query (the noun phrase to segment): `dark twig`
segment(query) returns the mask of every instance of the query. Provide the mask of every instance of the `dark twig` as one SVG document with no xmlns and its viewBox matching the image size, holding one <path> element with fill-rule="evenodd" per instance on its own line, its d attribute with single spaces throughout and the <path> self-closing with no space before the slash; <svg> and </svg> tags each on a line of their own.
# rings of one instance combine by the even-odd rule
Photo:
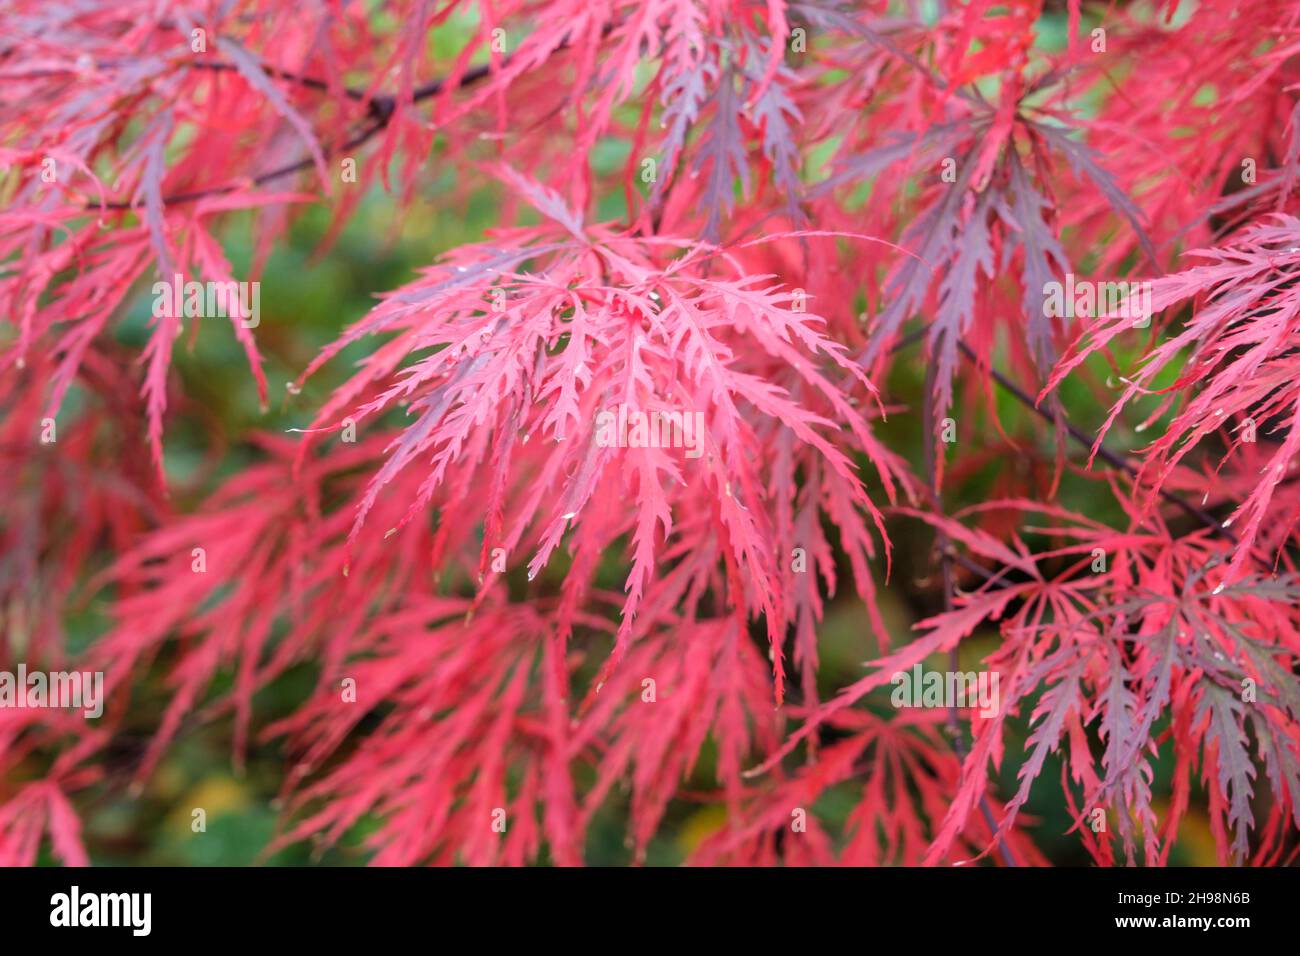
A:
<svg viewBox="0 0 1300 956">
<path fill-rule="evenodd" d="M 323 152 L 328 157 L 361 146 L 387 127 L 396 110 L 396 98 L 390 95 L 381 95 L 370 98 L 369 122 L 336 147 L 326 147 Z M 244 185 L 236 183 L 173 194 L 162 199 L 167 206 L 196 201 L 209 196 L 222 195 L 235 191 Z M 305 157 L 252 177 L 253 186 L 260 186 L 272 181 L 310 168 L 315 163 L 311 157 Z M 446 78 L 439 78 L 413 89 L 411 96 L 412 102 L 418 102 L 441 94 L 446 88 Z M 489 63 L 467 71 L 457 84 L 458 90 L 473 85 L 490 75 L 493 69 Z M 129 202 L 87 203 L 85 209 L 129 210 L 142 207 L 143 200 Z M 275 71 L 271 74 L 317 88 L 323 81 Z M 229 69 L 232 65 L 214 62 L 207 67 L 213 69 Z M 356 98 L 359 92 L 349 88 L 345 92 L 349 97 Z"/>
<path fill-rule="evenodd" d="M 933 383 L 938 368 L 931 362 L 927 371 L 923 404 L 923 417 L 926 433 L 923 443 L 924 466 L 931 498 L 931 507 L 937 511 L 941 510 L 941 491 L 939 486 L 935 452 L 935 419 L 933 403 Z M 953 611 L 955 585 L 952 567 L 954 552 L 950 538 L 942 527 L 935 527 L 935 543 L 938 550 L 943 583 L 943 600 L 945 612 Z M 981 814 L 995 839 L 997 853 L 1004 865 L 1013 867 L 1018 864 L 1004 838 L 998 835 L 998 827 L 989 804 L 987 793 L 982 793 L 980 799 Z M 948 702 L 947 729 L 960 763 L 964 768 L 968 752 L 955 700 Z M 960 670 L 958 652 L 955 646 L 949 651 L 949 668 L 952 673 Z"/>
<path fill-rule="evenodd" d="M 325 80 L 300 74 L 262 63 L 262 69 L 268 76 L 322 92 L 333 92 L 334 88 Z M 235 64 L 223 61 L 193 60 L 184 62 L 184 66 L 190 69 L 203 70 L 215 72 L 231 72 L 239 70 Z M 342 87 L 338 90 L 351 99 L 366 100 L 366 91 L 349 87 Z"/>
<path fill-rule="evenodd" d="M 1109 464 L 1123 471 L 1131 477 L 1137 477 L 1137 468 L 1122 455 L 1111 450 L 1068 422 L 1058 422 L 1056 417 L 1041 407 L 1011 380 L 990 365 L 985 366 L 965 342 L 959 340 L 958 345 L 964 357 L 978 367 L 984 366 L 993 380 L 1022 404 L 1054 426 L 1060 424 L 1075 441 L 1086 448 L 1091 449 L 1096 445 L 1096 454 Z M 1199 521 L 1217 535 L 1234 544 L 1238 542 L 1237 537 L 1212 515 L 1179 495 L 1162 487 L 1157 490 L 1160 496 Z"/>
</svg>

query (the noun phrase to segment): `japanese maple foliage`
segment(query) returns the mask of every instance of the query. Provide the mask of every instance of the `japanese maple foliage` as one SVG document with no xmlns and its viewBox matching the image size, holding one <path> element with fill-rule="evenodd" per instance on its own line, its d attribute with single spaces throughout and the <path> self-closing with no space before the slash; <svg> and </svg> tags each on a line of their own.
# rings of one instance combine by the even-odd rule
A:
<svg viewBox="0 0 1300 956">
<path fill-rule="evenodd" d="M 1081 851 L 1098 864 L 1168 864 L 1190 817 L 1207 818 L 1221 862 L 1288 863 L 1300 846 L 1300 482 L 1300 3 L 1293 0 L 953 0 L 405 0 L 380 6 L 351 2 L 97 0 L 74 4 L 0 0 L 0 456 L 0 666 L 104 672 L 105 715 L 0 706 L 0 865 L 90 861 L 81 816 L 99 793 L 139 793 L 189 728 L 228 725 L 236 771 L 257 747 L 283 753 L 279 834 L 265 854 L 311 839 L 321 849 L 360 839 L 374 864 L 583 864 L 601 815 L 622 806 L 630 861 L 643 861 L 688 806 L 719 810 L 682 853 L 697 864 L 1051 864 L 1033 798 L 1055 790 Z M 172 361 L 208 313 L 159 307 L 155 282 L 254 283 L 307 208 L 329 213 L 318 255 L 332 257 L 368 195 L 396 227 L 431 201 L 461 203 L 486 194 L 495 202 L 495 226 L 455 248 L 425 236 L 423 267 L 361 314 L 335 314 L 335 339 L 283 383 L 302 400 L 326 374 L 340 382 L 281 433 L 207 422 Z M 987 714 L 966 701 L 910 710 L 887 688 L 921 665 L 997 675 L 1000 698 Z M 220 311 L 263 410 L 280 401 L 263 367 L 268 325 L 292 324 L 295 303 L 279 300 L 267 321 Z M 825 623 L 834 611 L 857 621 L 858 680 L 827 682 Z M 1150 307 L 1135 317 L 1121 300 L 1048 308 L 1052 285 L 1149 287 Z M 168 452 L 179 421 L 201 436 L 207 455 L 197 476 L 177 477 Z M 315 683 L 288 714 L 266 714 L 258 695 L 305 667 Z M 68 622 L 91 602 L 104 611 L 90 641 L 71 640 Z M 252 223 L 251 265 L 233 266 L 228 234 Z M 916 606 L 914 634 L 898 624 L 899 593 Z M 143 335 L 124 335 L 132 308 L 151 313 Z"/>
</svg>

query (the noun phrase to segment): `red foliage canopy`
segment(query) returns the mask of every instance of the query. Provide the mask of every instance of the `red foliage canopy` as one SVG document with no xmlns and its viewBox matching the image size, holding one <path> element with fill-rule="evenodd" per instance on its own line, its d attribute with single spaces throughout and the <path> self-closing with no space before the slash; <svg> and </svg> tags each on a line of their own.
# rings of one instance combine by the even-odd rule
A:
<svg viewBox="0 0 1300 956">
<path fill-rule="evenodd" d="M 1020 814 L 1053 751 L 1081 843 L 1096 861 L 1167 862 L 1200 774 L 1221 858 L 1270 865 L 1294 854 L 1300 811 L 1300 580 L 1295 574 L 1300 436 L 1299 1 L 1235 0 L 1134 4 L 736 0 L 398 0 L 378 16 L 358 2 L 0 3 L 0 316 L 0 492 L 6 503 L 0 529 L 0 662 L 105 671 L 109 709 L 94 723 L 57 710 L 1 710 L 0 864 L 33 863 L 47 831 L 58 858 L 84 863 L 74 798 L 104 780 L 108 748 L 134 713 L 132 682 L 163 660 L 171 698 L 134 775 L 146 779 L 186 721 L 232 713 L 238 762 L 255 731 L 289 751 L 282 841 L 338 840 L 367 817 L 376 863 L 582 863 L 587 828 L 617 785 L 630 792 L 630 843 L 643 854 L 675 799 L 721 801 L 727 822 L 695 847 L 692 860 L 749 864 L 1043 862 Z M 372 185 L 392 192 L 397 216 L 418 200 L 439 165 L 454 167 L 458 195 L 499 186 L 500 228 L 439 258 L 354 321 L 289 386 L 295 392 L 350 345 L 366 349 L 356 370 L 293 436 L 241 435 L 259 454 L 195 509 L 168 500 L 164 438 L 181 396 L 170 357 L 191 316 L 156 307 L 142 355 L 127 354 L 113 327 L 152 281 L 256 282 L 269 253 L 307 203 L 329 208 L 337 235 Z M 882 711 L 867 696 L 990 627 L 1002 638 L 983 666 L 1001 676 L 1002 704 L 987 718 L 968 708 Z M 877 607 L 880 582 L 893 583 L 887 524 L 935 541 L 941 607 L 900 644 Z M 818 625 L 847 572 L 879 649 L 859 682 L 818 698 Z M 317 691 L 286 721 L 259 721 L 253 695 L 300 662 L 315 664 Z M 1050 286 L 1149 282 L 1150 310 L 1131 315 L 1135 294 L 1082 310 L 1045 308 Z M 111 626 L 85 649 L 66 646 L 64 616 L 85 593 L 111 597 Z M 220 237 L 238 214 L 252 216 L 258 254 L 238 281 Z M 944 491 L 1011 454 L 979 506 L 946 509 Z M 264 404 L 268 393 L 253 322 L 226 315 Z M 849 784 L 858 798 L 840 833 L 811 812 L 820 795 Z M 905 407 L 885 385 L 918 361 L 927 369 L 922 408 Z M 1062 483 L 1102 483 L 1113 517 L 1079 514 Z M 1030 728 L 1010 793 L 996 782 L 1011 725 Z M 1096 435 L 1071 421 L 1118 384 L 1123 390 Z M 452 58 L 434 58 L 429 38 L 453 22 L 472 38 Z M 609 142 L 629 147 L 622 170 L 604 173 L 595 152 Z M 634 437 L 644 422 L 678 428 L 676 444 Z M 1169 800 L 1152 799 L 1158 760 L 1172 767 Z M 897 437 L 910 426 L 926 449 L 920 468 Z M 691 790 L 704 759 L 715 790 Z M 1064 21 L 1066 39 L 1047 43 L 1044 24 Z"/>
</svg>

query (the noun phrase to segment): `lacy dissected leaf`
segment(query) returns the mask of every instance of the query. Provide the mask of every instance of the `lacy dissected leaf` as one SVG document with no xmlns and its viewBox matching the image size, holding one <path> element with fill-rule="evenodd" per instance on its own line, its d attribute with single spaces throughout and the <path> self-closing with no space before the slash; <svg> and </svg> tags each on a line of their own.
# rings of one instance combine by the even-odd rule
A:
<svg viewBox="0 0 1300 956">
<path fill-rule="evenodd" d="M 1300 388 L 1296 384 L 1296 357 L 1293 342 L 1300 319 L 1300 298 L 1294 293 L 1290 267 L 1298 261 L 1295 242 L 1300 241 L 1300 221 L 1288 215 L 1254 225 L 1233 245 L 1190 253 L 1207 262 L 1153 282 L 1152 305 L 1156 313 L 1190 301 L 1193 315 L 1142 358 L 1097 436 L 1099 444 L 1124 410 L 1150 394 L 1165 394 L 1161 401 L 1147 412 L 1143 428 L 1172 410 L 1172 417 L 1144 453 L 1138 480 L 1148 505 L 1191 451 L 1212 436 L 1223 438 L 1228 457 L 1256 450 L 1247 447 L 1268 440 L 1252 457 L 1260 478 L 1222 524 L 1237 536 L 1233 559 L 1223 570 L 1225 582 L 1255 566 L 1251 552 L 1271 516 L 1281 516 L 1290 530 L 1295 506 L 1288 478 L 1300 445 Z M 1088 356 L 1134 326 L 1131 319 L 1101 319 L 1057 367 L 1047 387 L 1054 388 Z M 1155 378 L 1173 366 L 1182 371 L 1169 389 L 1156 389 Z"/>
<path fill-rule="evenodd" d="M 782 684 L 788 542 L 777 541 L 770 502 L 796 496 L 791 474 L 770 488 L 760 449 L 788 434 L 795 463 L 823 468 L 833 482 L 823 508 L 857 546 L 870 548 L 862 514 L 883 532 L 880 514 L 868 498 L 850 454 L 865 453 L 892 497 L 897 467 L 840 381 L 871 402 L 875 390 L 801 297 L 769 276 L 738 274 L 734 256 L 704 245 L 639 239 L 589 225 L 593 244 L 552 241 L 547 227 L 515 235 L 516 251 L 484 246 L 461 249 L 418 282 L 393 294 L 342 340 L 382 332 L 394 336 L 365 361 L 362 370 L 321 415 L 331 417 L 348 408 L 347 400 L 375 387 L 379 394 L 357 407 L 355 417 L 369 420 L 401 401 L 412 423 L 395 439 L 360 504 L 351 537 L 356 540 L 388 484 L 419 461 L 429 462 L 399 529 L 431 504 L 444 507 L 448 488 L 491 490 L 485 513 L 500 515 L 501 539 L 483 541 L 484 555 L 499 546 L 512 563 L 526 557 L 530 580 L 544 572 L 565 536 L 579 536 L 589 514 L 599 514 L 605 544 L 626 534 L 630 552 L 620 633 L 611 668 L 625 651 L 635 617 L 665 552 L 696 533 L 718 536 L 726 569 L 723 600 L 765 617 L 780 696 Z M 530 486 L 480 481 L 490 436 L 510 447 L 515 468 L 534 467 L 539 479 Z M 682 510 L 708 519 L 679 528 L 676 515 Z M 613 512 L 602 506 L 609 496 L 624 504 Z M 562 220 L 566 215 L 543 196 L 541 201 Z"/>
</svg>

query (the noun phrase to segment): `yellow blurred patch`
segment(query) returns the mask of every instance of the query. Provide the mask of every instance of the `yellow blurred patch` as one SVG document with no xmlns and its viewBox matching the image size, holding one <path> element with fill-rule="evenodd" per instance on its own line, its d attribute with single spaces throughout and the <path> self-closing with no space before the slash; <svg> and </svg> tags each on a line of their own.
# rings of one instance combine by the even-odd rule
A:
<svg viewBox="0 0 1300 956">
<path fill-rule="evenodd" d="M 677 844 L 684 854 L 692 853 L 705 839 L 721 830 L 727 819 L 726 808 L 720 805 L 709 805 L 701 808 L 688 817 L 678 837 Z"/>
<path fill-rule="evenodd" d="M 168 827 L 179 827 L 189 832 L 193 818 L 193 810 L 199 808 L 204 809 L 209 826 L 216 817 L 249 807 L 251 801 L 245 787 L 237 781 L 228 777 L 213 777 L 201 781 L 179 799 L 175 808 L 167 817 Z"/>
<path fill-rule="evenodd" d="M 1208 817 L 1200 807 L 1190 806 L 1180 822 L 1176 838 L 1175 850 L 1184 856 L 1187 865 L 1196 866 L 1218 866 L 1219 862 L 1216 845 Z M 1164 822 L 1168 809 L 1167 802 L 1153 799 L 1152 806 L 1160 820 Z"/>
</svg>

